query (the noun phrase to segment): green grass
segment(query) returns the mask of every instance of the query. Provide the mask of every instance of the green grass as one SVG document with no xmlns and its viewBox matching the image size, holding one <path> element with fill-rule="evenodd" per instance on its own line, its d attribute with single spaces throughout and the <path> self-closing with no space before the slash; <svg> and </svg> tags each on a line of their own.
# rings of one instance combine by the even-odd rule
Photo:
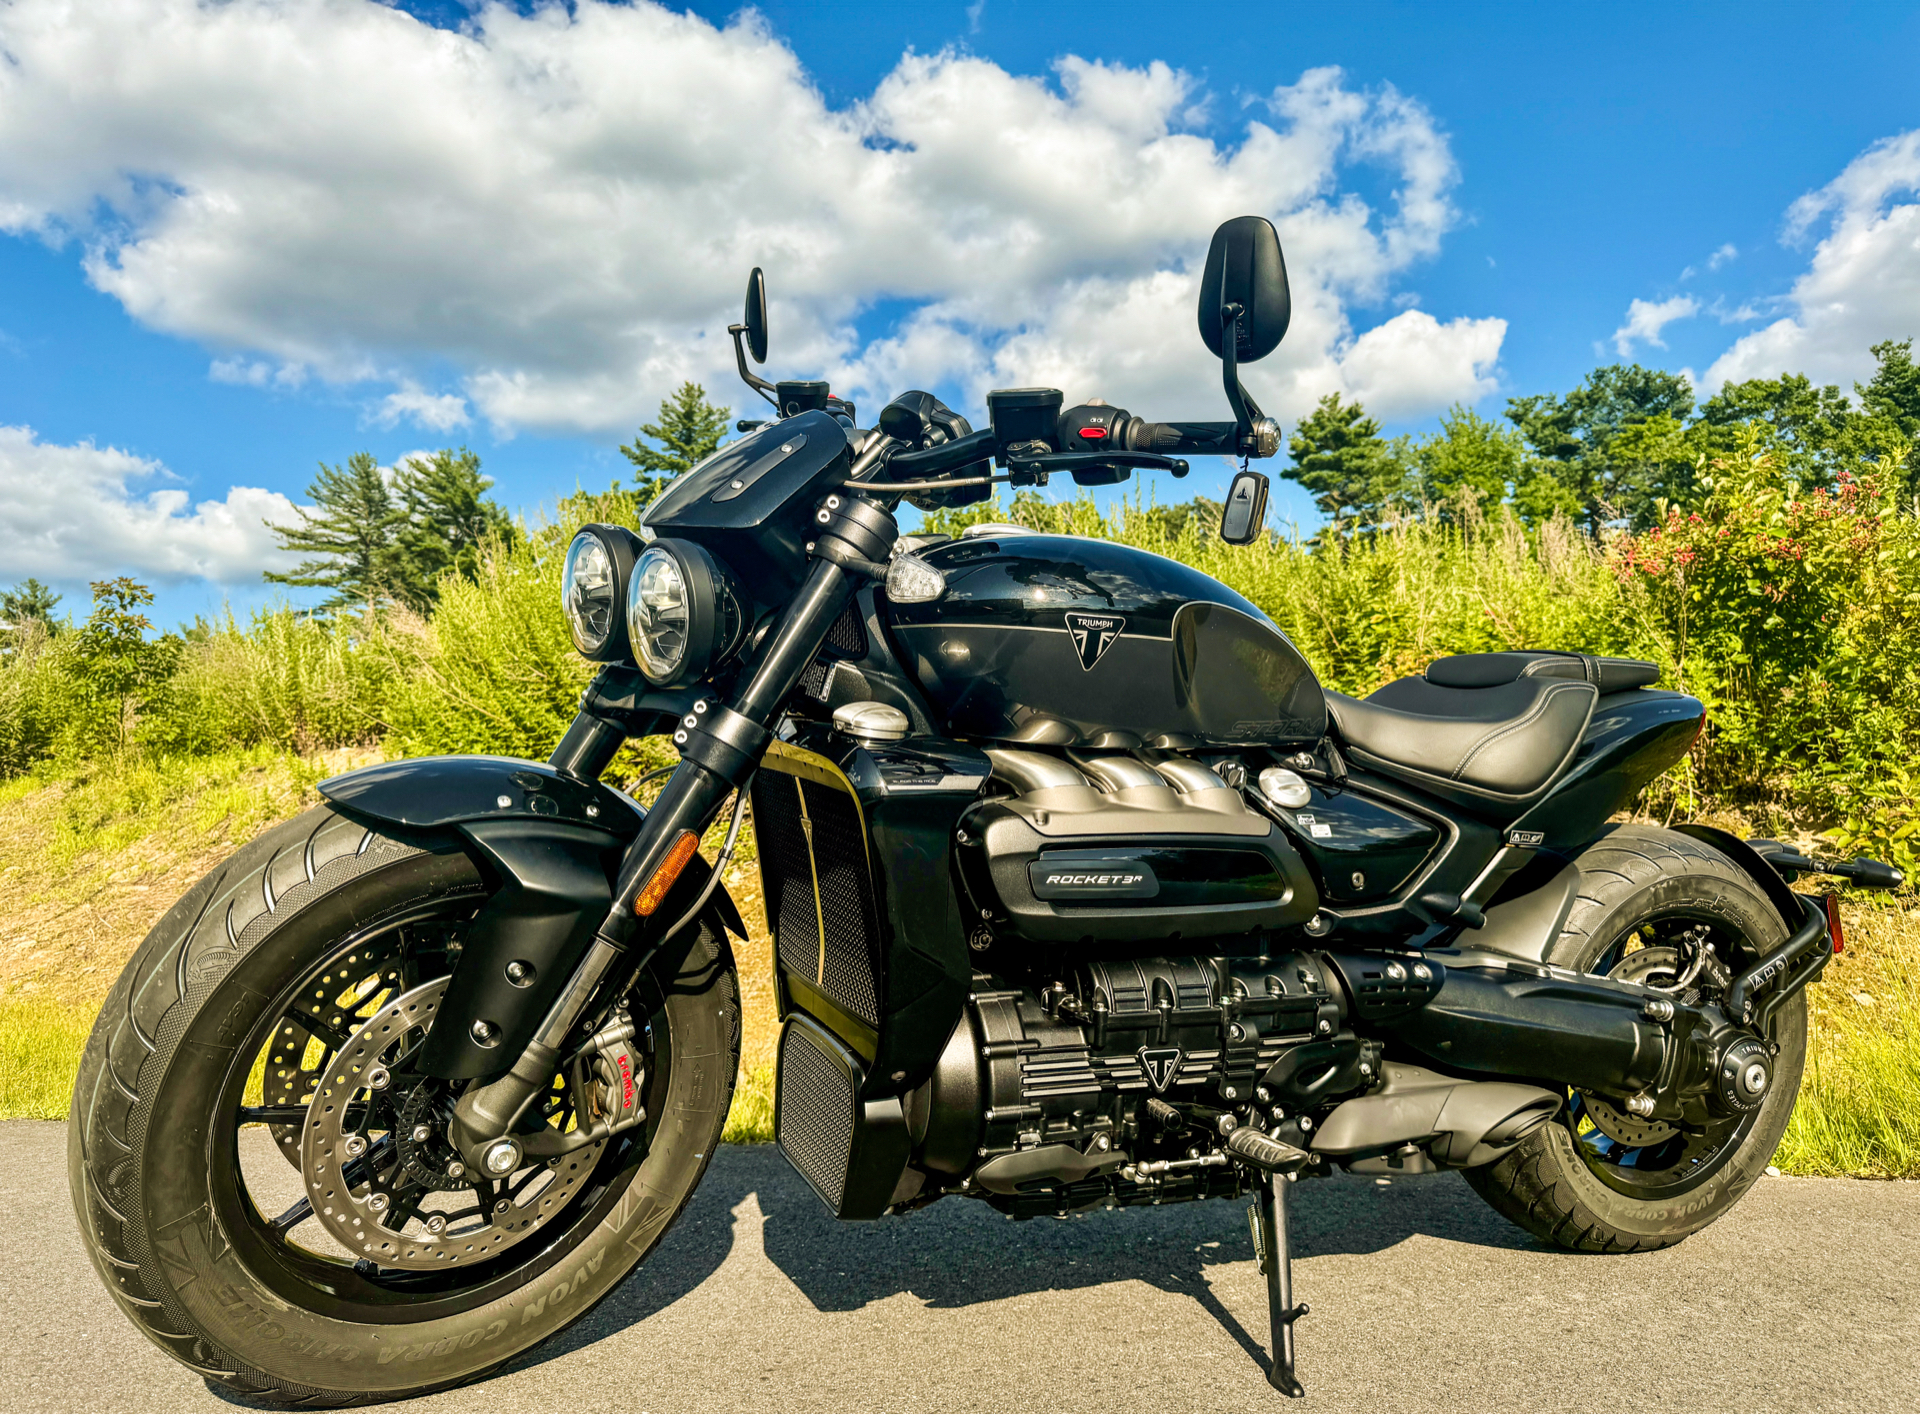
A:
<svg viewBox="0 0 1920 1415">
<path fill-rule="evenodd" d="M 0 998 L 0 1119 L 66 1119 L 79 1058 L 93 1021 L 93 1010 L 59 1003 L 49 998 Z"/>
<path fill-rule="evenodd" d="M 722 1137 L 723 1143 L 744 1144 L 770 1143 L 773 1139 L 774 1068 L 770 1065 L 742 1067 Z"/>
<path fill-rule="evenodd" d="M 1807 1175 L 1920 1178 L 1920 936 L 1920 910 L 1909 912 L 1897 907 L 1861 906 L 1846 912 L 1847 947 L 1811 991 L 1810 1050 L 1798 1104 L 1775 1161 L 1784 1172 Z"/>
</svg>

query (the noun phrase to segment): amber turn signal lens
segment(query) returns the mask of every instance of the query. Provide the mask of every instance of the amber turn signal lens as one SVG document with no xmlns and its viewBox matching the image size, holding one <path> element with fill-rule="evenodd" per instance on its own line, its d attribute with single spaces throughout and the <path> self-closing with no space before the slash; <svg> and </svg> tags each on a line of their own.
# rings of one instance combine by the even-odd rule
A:
<svg viewBox="0 0 1920 1415">
<path fill-rule="evenodd" d="M 691 831 L 683 831 L 637 897 L 634 905 L 636 914 L 642 917 L 650 916 L 660 905 L 696 852 L 699 843 L 697 835 Z"/>
<path fill-rule="evenodd" d="M 1829 893 L 1824 897 L 1824 909 L 1827 919 L 1834 954 L 1840 954 L 1844 949 L 1844 931 L 1840 913 L 1840 906 L 1837 894 Z"/>
</svg>

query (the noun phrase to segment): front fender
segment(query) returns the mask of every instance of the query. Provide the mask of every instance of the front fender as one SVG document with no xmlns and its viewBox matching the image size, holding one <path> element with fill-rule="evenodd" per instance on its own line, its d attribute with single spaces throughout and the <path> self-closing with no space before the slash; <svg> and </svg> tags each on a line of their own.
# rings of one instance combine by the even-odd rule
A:
<svg viewBox="0 0 1920 1415">
<path fill-rule="evenodd" d="M 613 885 L 622 857 L 644 821 L 646 810 L 628 796 L 600 782 L 571 777 L 544 763 L 490 756 L 447 756 L 400 760 L 361 769 L 321 782 L 319 793 L 341 812 L 375 823 L 415 830 L 452 830 L 497 887 L 468 928 L 439 1015 L 419 1059 L 421 1071 L 453 1079 L 495 1074 L 510 1067 L 554 1003 L 611 907 Z M 660 914 L 671 919 L 690 905 L 712 873 L 704 860 L 696 860 L 681 877 Z M 744 938 L 746 928 L 723 884 L 711 901 L 724 926 Z M 475 1041 L 471 1024 L 484 1019 L 497 1030 L 488 1046 Z M 507 966 L 519 962 L 520 981 L 508 978 Z"/>
</svg>

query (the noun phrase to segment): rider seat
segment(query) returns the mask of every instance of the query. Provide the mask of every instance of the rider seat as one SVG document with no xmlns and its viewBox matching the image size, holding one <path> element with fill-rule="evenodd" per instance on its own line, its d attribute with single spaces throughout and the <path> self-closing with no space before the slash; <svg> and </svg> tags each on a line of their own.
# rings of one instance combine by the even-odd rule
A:
<svg viewBox="0 0 1920 1415">
<path fill-rule="evenodd" d="M 1657 666 L 1634 660 L 1550 652 L 1530 651 L 1460 655 L 1438 660 L 1422 676 L 1392 681 L 1363 700 L 1328 691 L 1329 711 L 1354 763 L 1489 815 L 1511 819 L 1540 797 L 1570 764 L 1600 695 L 1650 685 L 1660 677 Z"/>
</svg>

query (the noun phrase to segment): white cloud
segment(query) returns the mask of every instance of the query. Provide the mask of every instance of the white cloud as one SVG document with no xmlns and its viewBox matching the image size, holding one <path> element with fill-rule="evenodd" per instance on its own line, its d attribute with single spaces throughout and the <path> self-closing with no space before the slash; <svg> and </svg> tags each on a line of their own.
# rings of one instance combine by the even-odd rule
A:
<svg viewBox="0 0 1920 1415">
<path fill-rule="evenodd" d="M 284 494 L 251 487 L 231 487 L 224 500 L 206 500 L 190 507 L 186 490 L 164 484 L 142 493 L 138 485 L 172 479 L 161 463 L 90 442 L 62 445 L 40 442 L 28 426 L 0 426 L 0 527 L 0 582 L 32 576 L 66 585 L 125 574 L 157 585 L 204 579 L 225 584 L 258 579 L 264 569 L 285 569 L 293 558 L 280 551 L 264 521 L 294 522 L 295 505 Z"/>
<path fill-rule="evenodd" d="M 1496 389 L 1494 370 L 1507 327 L 1505 320 L 1458 318 L 1443 324 L 1424 311 L 1410 310 L 1361 335 L 1342 351 L 1338 368 L 1349 393 L 1373 412 L 1390 419 L 1408 417 L 1456 402 L 1472 402 Z"/>
<path fill-rule="evenodd" d="M 1793 312 L 1740 339 L 1707 369 L 1704 382 L 1710 392 L 1729 382 L 1801 371 L 1819 382 L 1848 382 L 1871 373 L 1870 345 L 1885 339 L 1912 335 L 1920 326 L 1920 202 L 1894 200 L 1920 193 L 1920 129 L 1880 141 L 1856 159 L 1831 183 L 1798 199 L 1788 211 L 1786 238 L 1798 242 L 1824 221 L 1826 228 L 1806 271 L 1795 282 L 1784 303 Z"/>
<path fill-rule="evenodd" d="M 1208 100 L 1191 77 L 1157 62 L 1137 69 L 1063 58 L 1049 83 L 961 53 L 907 54 L 862 103 L 830 110 L 795 57 L 750 10 L 723 29 L 646 3 L 484 8 L 459 32 L 436 29 L 371 0 L 92 0 L 18 0 L 0 9 L 0 228 L 86 240 L 90 277 L 144 323 L 220 349 L 214 377 L 267 384 L 288 368 L 384 388 L 374 414 L 442 430 L 475 413 L 504 426 L 627 431 L 682 377 L 733 389 L 727 338 L 747 268 L 762 264 L 772 280 L 773 367 L 799 375 L 828 370 L 866 403 L 905 384 L 1026 378 L 1053 368 L 1071 397 L 1121 393 L 1155 416 L 1221 415 L 1189 307 L 1206 238 L 1223 217 L 1261 211 L 1280 227 L 1296 292 L 1296 326 L 1281 354 L 1248 375 L 1274 412 L 1298 414 L 1326 389 L 1363 384 L 1409 413 L 1482 387 L 1498 320 L 1453 320 L 1450 380 L 1375 359 L 1349 380 L 1342 361 L 1410 334 L 1354 330 L 1354 308 L 1381 306 L 1454 223 L 1457 168 L 1447 141 L 1422 105 L 1390 88 L 1356 92 L 1335 69 L 1312 70 L 1254 102 L 1231 143 L 1192 130 Z M 863 347 L 853 320 L 879 299 L 918 309 L 890 337 Z M 1392 196 L 1378 211 L 1342 185 L 1356 165 L 1380 169 Z M 428 387 L 419 368 L 456 368 L 457 387 Z"/>
<path fill-rule="evenodd" d="M 1626 321 L 1611 336 L 1617 353 L 1623 358 L 1631 357 L 1636 341 L 1663 349 L 1667 347 L 1660 335 L 1667 325 L 1681 319 L 1691 318 L 1699 312 L 1700 304 L 1691 296 L 1677 296 L 1667 300 L 1655 303 L 1635 298 L 1631 302 Z"/>
<path fill-rule="evenodd" d="M 382 399 L 373 419 L 382 427 L 391 427 L 403 419 L 422 427 L 444 432 L 466 425 L 470 420 L 466 398 L 453 394 L 429 394 L 412 380 L 403 380 L 401 388 Z"/>
<path fill-rule="evenodd" d="M 1731 243 L 1724 243 L 1713 252 L 1707 261 L 1709 271 L 1717 271 L 1725 264 L 1737 258 L 1739 254 L 1738 249 Z"/>
</svg>

